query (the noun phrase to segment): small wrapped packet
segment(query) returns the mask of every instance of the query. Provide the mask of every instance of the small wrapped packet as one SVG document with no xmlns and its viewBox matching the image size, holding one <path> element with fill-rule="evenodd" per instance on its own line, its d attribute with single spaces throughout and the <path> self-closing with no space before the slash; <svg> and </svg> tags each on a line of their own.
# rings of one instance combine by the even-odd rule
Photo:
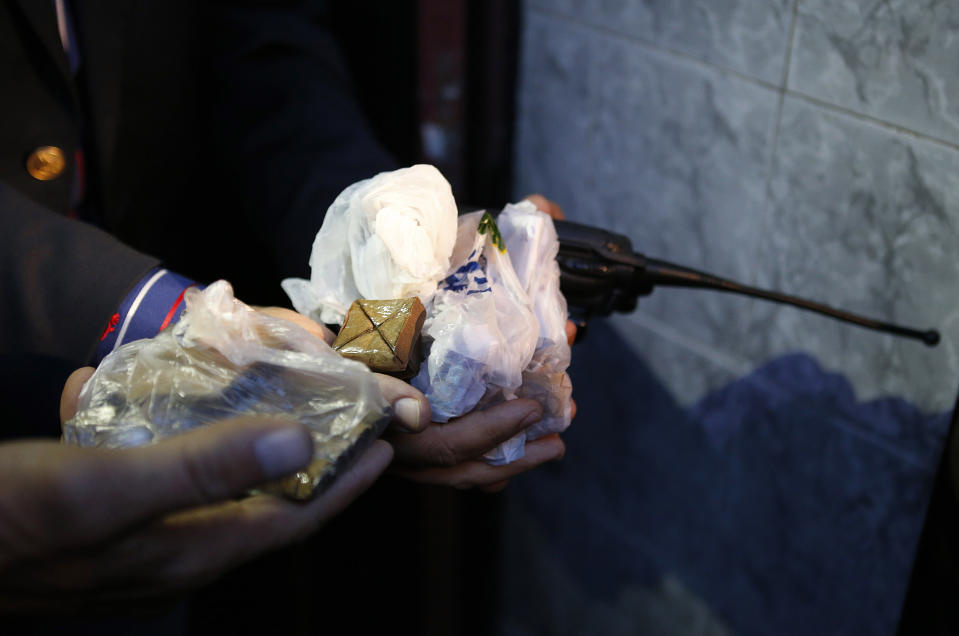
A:
<svg viewBox="0 0 959 636">
<path fill-rule="evenodd" d="M 417 297 L 403 299 L 385 300 L 357 300 L 350 307 L 332 347 L 343 356 L 364 363 L 373 371 L 404 379 L 412 378 L 418 373 L 420 360 L 420 335 L 425 319 L 425 308 Z"/>
</svg>

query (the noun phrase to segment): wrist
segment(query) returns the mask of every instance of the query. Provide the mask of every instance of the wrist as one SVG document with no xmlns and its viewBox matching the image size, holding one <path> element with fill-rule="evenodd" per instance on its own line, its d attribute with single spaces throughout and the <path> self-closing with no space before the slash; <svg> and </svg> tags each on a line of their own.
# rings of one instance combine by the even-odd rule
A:
<svg viewBox="0 0 959 636">
<path fill-rule="evenodd" d="M 150 338 L 178 320 L 184 308 L 183 299 L 186 289 L 198 285 L 194 281 L 163 268 L 158 267 L 147 273 L 133 288 L 121 302 L 115 313 L 108 320 L 96 349 L 94 364 L 98 364 L 107 354 L 125 343 L 144 338 Z"/>
</svg>

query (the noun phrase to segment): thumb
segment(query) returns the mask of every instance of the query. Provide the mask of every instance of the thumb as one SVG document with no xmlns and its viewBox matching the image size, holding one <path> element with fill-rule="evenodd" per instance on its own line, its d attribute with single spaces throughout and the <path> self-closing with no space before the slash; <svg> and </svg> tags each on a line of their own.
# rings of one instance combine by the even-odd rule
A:
<svg viewBox="0 0 959 636">
<path fill-rule="evenodd" d="M 86 381 L 94 374 L 94 367 L 83 367 L 74 371 L 67 380 L 61 395 L 60 408 L 60 417 L 61 423 L 68 421 L 76 414 L 79 394 Z"/>
<path fill-rule="evenodd" d="M 307 428 L 292 420 L 243 418 L 222 421 L 150 446 L 127 449 L 95 449 L 66 446 L 50 442 L 25 442 L 0 445 L 0 544 L 11 539 L 20 557 L 43 553 L 49 549 L 85 546 L 111 536 L 131 526 L 178 509 L 207 504 L 241 495 L 251 487 L 292 473 L 308 464 L 314 454 L 312 440 Z"/>
<path fill-rule="evenodd" d="M 408 383 L 393 377 L 376 373 L 376 377 L 383 395 L 392 407 L 393 425 L 401 431 L 412 433 L 424 431 L 429 424 L 431 419 L 430 404 L 421 392 Z"/>
</svg>

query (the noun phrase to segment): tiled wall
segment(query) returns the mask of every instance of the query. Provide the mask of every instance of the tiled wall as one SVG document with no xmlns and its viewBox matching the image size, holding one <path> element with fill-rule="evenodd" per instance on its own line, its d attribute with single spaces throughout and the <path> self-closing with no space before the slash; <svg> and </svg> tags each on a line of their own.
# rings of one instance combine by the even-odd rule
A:
<svg viewBox="0 0 959 636">
<path fill-rule="evenodd" d="M 569 450 L 563 465 L 533 473 L 510 490 L 506 538 L 514 582 L 504 603 L 503 633 L 578 633 L 574 625 L 602 624 L 597 633 L 890 633 L 894 631 L 935 468 L 959 383 L 959 7 L 954 0 L 527 0 L 524 15 L 516 153 L 517 196 L 538 191 L 563 204 L 569 218 L 626 233 L 641 252 L 883 319 L 942 331 L 944 342 L 936 349 L 773 304 L 710 292 L 660 289 L 574 351 L 574 389 L 582 408 L 567 437 Z"/>
<path fill-rule="evenodd" d="M 517 194 L 540 190 L 562 203 L 572 219 L 603 225 L 629 235 L 638 250 L 749 283 L 766 285 L 888 320 L 942 329 L 947 341 L 937 349 L 860 330 L 789 309 L 701 292 L 659 290 L 618 325 L 686 403 L 784 351 L 804 350 L 852 380 L 861 398 L 901 395 L 932 411 L 951 408 L 959 381 L 959 62 L 959 3 L 856 0 L 544 1 L 527 4 L 518 123 Z M 706 369 L 691 375 L 687 362 L 669 354 L 677 346 L 692 352 Z"/>
</svg>

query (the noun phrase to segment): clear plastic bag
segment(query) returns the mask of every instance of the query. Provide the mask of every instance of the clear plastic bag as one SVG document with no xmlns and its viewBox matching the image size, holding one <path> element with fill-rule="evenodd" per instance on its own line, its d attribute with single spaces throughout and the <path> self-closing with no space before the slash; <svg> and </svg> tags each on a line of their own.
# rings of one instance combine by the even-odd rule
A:
<svg viewBox="0 0 959 636">
<path fill-rule="evenodd" d="M 316 455 L 310 468 L 273 488 L 293 498 L 307 498 L 323 490 L 358 451 L 382 433 L 389 421 L 389 408 L 375 377 L 363 364 L 342 358 L 321 339 L 290 322 L 258 312 L 234 298 L 230 284 L 220 280 L 204 290 L 190 289 L 185 293 L 186 310 L 178 323 L 154 337 L 127 343 L 106 357 L 80 392 L 77 414 L 63 426 L 64 441 L 82 446 L 125 447 L 148 444 L 218 420 L 243 415 L 290 415 L 311 428 Z"/>
<path fill-rule="evenodd" d="M 497 222 L 518 279 L 531 301 L 539 326 L 539 335 L 532 359 L 524 371 L 522 384 L 516 396 L 538 400 L 544 407 L 543 418 L 527 431 L 527 439 L 534 439 L 564 430 L 570 425 L 572 385 L 566 371 L 572 358 L 565 330 L 568 312 L 566 301 L 560 290 L 560 270 L 556 259 L 559 247 L 558 237 L 551 218 L 527 200 L 516 204 L 508 204 L 498 217 Z"/>
<path fill-rule="evenodd" d="M 412 384 L 424 393 L 431 405 L 434 421 L 444 422 L 477 408 L 484 408 L 516 397 L 523 380 L 523 370 L 528 366 L 537 343 L 539 327 L 528 297 L 516 275 L 495 223 L 490 216 L 480 211 L 460 217 L 451 273 L 441 281 L 433 299 L 423 331 L 425 345 L 430 352 Z M 485 456 L 492 463 L 507 463 L 523 456 L 524 435 L 518 435 Z"/>
</svg>

